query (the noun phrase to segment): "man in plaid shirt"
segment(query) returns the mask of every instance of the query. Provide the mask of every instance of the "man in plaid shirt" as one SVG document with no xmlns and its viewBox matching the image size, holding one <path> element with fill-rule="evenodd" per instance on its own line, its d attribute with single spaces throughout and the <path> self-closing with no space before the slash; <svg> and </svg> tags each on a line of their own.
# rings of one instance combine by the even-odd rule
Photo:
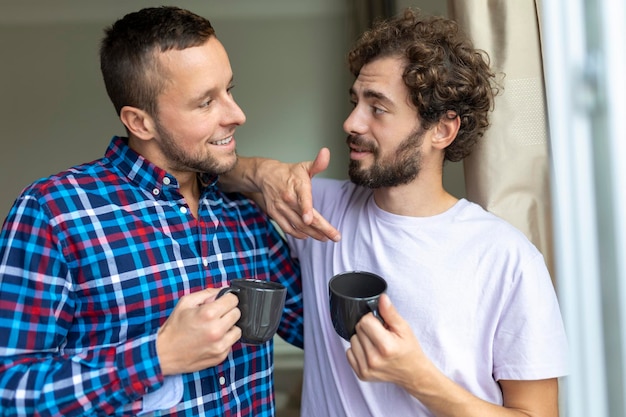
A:
<svg viewBox="0 0 626 417">
<path fill-rule="evenodd" d="M 272 342 L 257 346 L 239 344 L 237 299 L 232 293 L 215 300 L 216 293 L 233 278 L 248 277 L 281 282 L 289 289 L 279 334 L 289 342 L 302 347 L 302 300 L 298 266 L 290 259 L 284 241 L 259 208 L 241 195 L 225 193 L 218 185 L 218 176 L 231 170 L 236 161 L 234 132 L 246 119 L 231 94 L 233 76 L 226 52 L 206 19 L 179 8 L 158 7 L 129 14 L 107 29 L 101 48 L 101 67 L 107 90 L 129 137 L 114 137 L 103 158 L 35 182 L 21 193 L 6 219 L 0 236 L 0 415 L 5 416 L 153 415 L 158 416 L 274 416 Z"/>
</svg>

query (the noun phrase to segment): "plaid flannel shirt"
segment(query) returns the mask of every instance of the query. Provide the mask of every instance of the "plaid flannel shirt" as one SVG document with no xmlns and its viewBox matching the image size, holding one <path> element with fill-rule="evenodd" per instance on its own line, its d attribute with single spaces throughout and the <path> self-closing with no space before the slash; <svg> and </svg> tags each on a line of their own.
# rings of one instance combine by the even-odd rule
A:
<svg viewBox="0 0 626 417">
<path fill-rule="evenodd" d="M 239 195 L 222 193 L 216 184 L 216 178 L 204 176 L 197 220 L 193 217 L 178 189 L 176 179 L 132 151 L 124 138 L 113 138 L 104 158 L 68 170 L 27 187 L 14 204 L 4 224 L 0 238 L 0 415 L 9 416 L 135 415 L 142 410 L 142 396 L 163 386 L 163 379 L 156 351 L 156 334 L 181 296 L 204 288 L 226 286 L 231 278 L 248 277 L 278 281 L 288 287 L 287 299 L 279 334 L 289 342 L 302 347 L 302 299 L 298 265 L 289 258 L 286 244 L 268 220 L 253 203 Z M 155 411 L 153 415 L 184 416 L 274 416 L 272 341 L 258 347 L 236 343 L 224 363 L 201 371 L 182 375 L 184 391 L 182 400 L 172 409 Z"/>
</svg>

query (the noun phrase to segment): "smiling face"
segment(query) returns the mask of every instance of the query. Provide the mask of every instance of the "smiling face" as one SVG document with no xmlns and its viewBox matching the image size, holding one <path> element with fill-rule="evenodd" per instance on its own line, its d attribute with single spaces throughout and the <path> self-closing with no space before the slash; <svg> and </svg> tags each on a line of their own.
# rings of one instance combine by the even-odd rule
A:
<svg viewBox="0 0 626 417">
<path fill-rule="evenodd" d="M 165 87 L 157 98 L 157 113 L 154 118 L 154 140 L 157 150 L 148 158 L 154 163 L 170 172 L 204 172 L 214 174 L 222 174 L 232 169 L 236 162 L 236 145 L 234 135 L 237 126 L 245 123 L 245 115 L 236 103 L 231 93 L 233 76 L 227 53 L 217 38 L 213 36 L 200 46 L 178 50 L 171 50 L 159 54 L 159 62 L 162 69 L 161 75 L 166 79 Z"/>
<path fill-rule="evenodd" d="M 350 92 L 354 109 L 344 123 L 344 129 L 349 135 L 347 141 L 350 148 L 350 158 L 349 173 L 351 180 L 357 184 L 372 188 L 389 187 L 409 183 L 417 177 L 421 167 L 421 152 L 420 147 L 423 141 L 424 132 L 419 123 L 416 110 L 410 102 L 407 88 L 402 80 L 403 60 L 396 57 L 386 57 L 377 59 L 363 66 Z"/>
</svg>

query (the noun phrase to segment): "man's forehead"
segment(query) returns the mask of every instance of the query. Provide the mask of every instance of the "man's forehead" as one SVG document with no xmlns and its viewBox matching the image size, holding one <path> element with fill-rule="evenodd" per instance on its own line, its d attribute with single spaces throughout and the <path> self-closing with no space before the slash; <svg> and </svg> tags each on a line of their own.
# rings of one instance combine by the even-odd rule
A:
<svg viewBox="0 0 626 417">
<path fill-rule="evenodd" d="M 363 65 L 359 72 L 357 79 L 366 82 L 388 82 L 399 81 L 402 77 L 405 65 L 405 61 L 402 57 L 394 56 L 387 56 L 385 57 L 378 58 Z"/>
<path fill-rule="evenodd" d="M 408 89 L 405 84 L 402 76 L 404 68 L 404 62 L 402 58 L 398 57 L 383 57 L 370 62 L 364 65 L 350 90 L 350 94 L 374 99 L 394 101 L 404 101 L 408 93 Z"/>
</svg>

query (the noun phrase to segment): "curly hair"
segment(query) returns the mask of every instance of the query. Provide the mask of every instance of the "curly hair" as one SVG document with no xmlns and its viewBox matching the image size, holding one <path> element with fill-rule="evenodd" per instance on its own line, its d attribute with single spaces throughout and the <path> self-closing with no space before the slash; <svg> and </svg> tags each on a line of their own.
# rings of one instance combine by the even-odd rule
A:
<svg viewBox="0 0 626 417">
<path fill-rule="evenodd" d="M 456 138 L 445 150 L 445 160 L 459 161 L 469 155 L 473 147 L 489 125 L 488 113 L 493 107 L 493 100 L 498 91 L 495 81 L 495 75 L 490 68 L 489 57 L 485 52 L 474 48 L 472 42 L 460 31 L 456 22 L 442 17 L 434 16 L 426 17 L 420 15 L 418 11 L 407 9 L 403 15 L 387 20 L 376 22 L 373 27 L 362 35 L 348 55 L 350 71 L 356 78 L 363 66 L 377 59 L 392 56 L 402 56 L 406 63 L 403 73 L 403 79 L 410 92 L 410 98 L 416 108 L 424 129 L 428 129 L 451 111 L 460 117 L 460 128 Z"/>
<path fill-rule="evenodd" d="M 201 45 L 216 33 L 208 20 L 189 11 L 175 7 L 162 6 L 146 8 L 126 15 L 105 30 L 105 35 L 100 46 L 100 66 L 107 92 L 118 114 L 124 106 L 133 106 L 144 110 L 152 115 L 156 115 L 157 98 L 166 82 L 167 78 L 159 64 L 158 53 L 174 49 L 179 50 Z"/>
</svg>

